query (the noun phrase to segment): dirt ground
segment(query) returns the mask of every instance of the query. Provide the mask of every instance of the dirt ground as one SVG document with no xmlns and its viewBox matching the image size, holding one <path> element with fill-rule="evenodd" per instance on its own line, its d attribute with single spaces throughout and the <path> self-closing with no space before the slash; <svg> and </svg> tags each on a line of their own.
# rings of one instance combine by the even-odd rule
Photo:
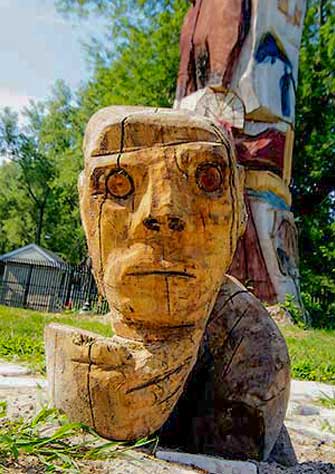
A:
<svg viewBox="0 0 335 474">
<path fill-rule="evenodd" d="M 335 411 L 322 411 L 313 397 L 308 398 L 304 391 L 304 387 L 299 386 L 298 389 L 294 388 L 287 419 L 287 425 L 299 463 L 296 467 L 288 468 L 274 464 L 264 463 L 257 464 L 258 474 L 335 474 L 335 433 L 329 432 L 323 428 L 325 419 L 333 420 L 335 416 Z M 203 471 L 157 460 L 138 452 L 131 452 L 133 454 L 107 462 L 88 462 L 80 464 L 80 472 L 84 474 L 193 474 L 205 473 Z M 35 386 L 31 385 L 28 375 L 18 379 L 25 381 L 20 385 L 11 384 L 11 379 L 2 377 L 2 384 L 0 374 L 0 400 L 7 400 L 8 416 L 22 416 L 26 418 L 37 412 L 42 405 L 46 403 L 47 399 L 45 380 L 37 380 Z M 15 463 L 9 464 L 3 469 L 3 473 L 16 474 L 38 474 L 47 472 L 45 467 L 37 462 L 35 458 L 26 458 Z"/>
</svg>

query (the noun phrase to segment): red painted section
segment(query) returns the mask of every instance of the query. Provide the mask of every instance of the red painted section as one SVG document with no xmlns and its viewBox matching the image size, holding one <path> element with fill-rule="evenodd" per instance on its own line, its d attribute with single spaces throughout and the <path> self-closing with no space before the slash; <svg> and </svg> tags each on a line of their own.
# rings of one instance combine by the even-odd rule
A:
<svg viewBox="0 0 335 474">
<path fill-rule="evenodd" d="M 248 197 L 245 196 L 247 210 L 249 217 L 245 234 L 240 240 L 232 263 L 228 273 L 235 277 L 250 289 L 259 299 L 268 303 L 277 303 L 277 297 L 268 272 L 262 252 L 257 233 L 253 217 L 251 208 L 248 201 Z"/>
<path fill-rule="evenodd" d="M 250 169 L 265 169 L 270 170 L 281 176 L 283 176 L 285 144 L 286 138 L 284 133 L 274 129 L 269 129 L 258 135 L 253 137 L 245 135 L 242 135 L 235 137 L 235 143 L 239 162 Z"/>
<path fill-rule="evenodd" d="M 224 85 L 228 87 L 235 61 L 238 56 L 246 35 L 245 7 L 246 0 L 196 0 L 186 16 L 182 30 L 180 43 L 181 59 L 176 96 L 178 100 L 207 85 Z"/>
<path fill-rule="evenodd" d="M 209 85 L 221 85 L 229 88 L 232 73 L 250 27 L 251 0 L 193 0 L 193 5 L 186 16 L 183 26 L 180 40 L 181 60 L 178 78 L 176 97 L 177 101 L 190 94 Z M 246 233 L 240 241 L 231 268 L 230 273 L 250 288 L 259 299 L 273 304 L 278 300 L 269 275 L 261 248 L 251 210 L 246 196 L 249 217 Z M 269 129 L 254 137 L 241 134 L 235 137 L 238 157 L 238 161 L 250 169 L 262 169 L 271 170 L 282 177 L 285 146 L 285 134 L 273 129 L 269 123 Z"/>
</svg>

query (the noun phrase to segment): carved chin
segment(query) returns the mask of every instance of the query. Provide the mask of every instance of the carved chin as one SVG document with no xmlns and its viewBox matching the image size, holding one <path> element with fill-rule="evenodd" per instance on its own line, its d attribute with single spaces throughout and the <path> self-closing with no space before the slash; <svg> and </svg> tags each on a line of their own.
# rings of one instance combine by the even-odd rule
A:
<svg viewBox="0 0 335 474">
<path fill-rule="evenodd" d="M 213 291 L 205 291 L 204 285 L 199 285 L 199 279 L 193 275 L 180 272 L 147 272 L 139 274 L 129 275 L 120 282 L 105 282 L 106 294 L 111 308 L 115 309 L 131 322 L 159 326 L 184 326 L 196 324 L 200 320 L 204 318 L 204 313 L 209 306 L 213 297 Z"/>
</svg>

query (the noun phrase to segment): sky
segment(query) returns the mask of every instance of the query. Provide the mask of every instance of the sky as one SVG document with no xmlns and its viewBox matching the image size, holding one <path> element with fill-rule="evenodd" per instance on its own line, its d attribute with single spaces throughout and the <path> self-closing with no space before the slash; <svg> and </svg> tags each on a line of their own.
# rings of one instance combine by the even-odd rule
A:
<svg viewBox="0 0 335 474">
<path fill-rule="evenodd" d="M 63 18 L 55 9 L 53 0 L 0 0 L 0 109 L 8 105 L 18 111 L 32 99 L 37 100 L 46 98 L 50 94 L 51 88 L 57 79 L 63 79 L 72 87 L 76 87 L 89 76 L 89 69 L 85 59 L 82 43 L 90 37 L 98 27 L 102 32 L 102 25 L 95 21 L 79 22 Z"/>
</svg>

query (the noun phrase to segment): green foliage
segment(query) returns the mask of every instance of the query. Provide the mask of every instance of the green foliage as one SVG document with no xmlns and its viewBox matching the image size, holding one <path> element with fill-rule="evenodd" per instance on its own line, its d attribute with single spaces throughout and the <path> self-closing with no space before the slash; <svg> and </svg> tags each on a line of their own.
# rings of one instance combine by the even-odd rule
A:
<svg viewBox="0 0 335 474">
<path fill-rule="evenodd" d="M 26 420 L 22 418 L 10 420 L 6 416 L 3 409 L 0 418 L 0 468 L 6 469 L 15 466 L 16 461 L 31 466 L 41 469 L 45 472 L 53 472 L 80 473 L 85 462 L 92 460 L 109 460 L 129 450 L 154 444 L 155 440 L 142 439 L 132 444 L 112 441 L 107 442 L 98 435 L 89 427 L 80 423 L 70 423 L 65 416 L 60 414 L 57 410 L 44 407 L 34 418 Z M 24 461 L 29 456 L 28 460 Z"/>
<path fill-rule="evenodd" d="M 335 283 L 333 279 L 327 275 L 316 275 L 311 271 L 305 273 L 304 283 L 303 287 L 307 288 L 311 291 L 302 291 L 302 300 L 307 313 L 309 317 L 310 324 L 314 327 L 335 329 Z"/>
<path fill-rule="evenodd" d="M 78 200 L 76 187 L 77 179 L 81 166 L 81 153 L 80 146 L 83 129 L 77 122 L 77 106 L 68 87 L 59 81 L 54 87 L 51 98 L 42 104 L 31 103 L 24 111 L 24 124 L 19 124 L 17 115 L 6 108 L 0 115 L 0 150 L 9 159 L 0 168 L 0 249 L 2 253 L 32 242 L 39 244 L 56 252 L 69 261 L 76 263 L 82 260 L 86 252 L 80 222 Z"/>
<path fill-rule="evenodd" d="M 335 121 L 335 54 L 335 0 L 309 0 L 300 56 L 299 88 L 298 86 L 296 137 L 294 156 L 293 184 L 292 184 L 294 211 L 298 219 L 300 235 L 301 265 L 301 285 L 306 306 L 310 314 L 313 326 L 334 326 L 335 312 L 335 216 L 334 208 L 335 198 L 335 161 L 334 157 L 335 143 L 334 125 Z"/>
<path fill-rule="evenodd" d="M 315 381 L 333 384 L 335 385 L 335 354 L 334 350 L 335 344 L 335 332 L 331 330 L 305 330 L 301 328 L 289 326 L 285 326 L 280 328 L 285 337 L 289 350 L 291 361 L 292 376 L 297 379 Z"/>
<path fill-rule="evenodd" d="M 335 390 L 334 388 L 333 396 L 330 396 L 325 393 L 323 393 L 321 398 L 319 399 L 319 403 L 326 408 L 333 409 L 335 409 Z"/>
<path fill-rule="evenodd" d="M 0 152 L 12 160 L 0 168 L 0 253 L 34 241 L 58 253 L 69 262 L 80 262 L 85 256 L 86 250 L 80 221 L 76 184 L 82 161 L 81 145 L 84 128 L 90 116 L 101 107 L 117 104 L 172 106 L 179 62 L 179 40 L 181 24 L 190 1 L 183 0 L 55 0 L 59 9 L 66 14 L 94 19 L 97 15 L 104 19 L 106 25 L 105 38 L 101 41 L 94 40 L 87 49 L 92 68 L 92 78 L 74 94 L 62 83 L 57 83 L 49 99 L 42 104 L 31 104 L 26 110 L 26 127 L 19 127 L 16 114 L 7 110 L 0 116 Z M 335 161 L 334 157 L 335 141 L 334 127 L 335 119 L 335 54 L 335 0 L 308 0 L 308 8 L 302 43 L 297 101 L 297 120 L 292 189 L 294 206 L 300 233 L 301 265 L 301 284 L 304 302 L 314 326 L 333 326 L 335 317 Z"/>
<path fill-rule="evenodd" d="M 94 112 L 102 107 L 114 104 L 138 104 L 160 106 L 172 106 L 179 60 L 179 36 L 181 23 L 188 4 L 183 0 L 153 2 L 149 1 L 121 1 L 113 2 L 81 1 L 59 1 L 59 6 L 76 13 L 88 14 L 93 12 L 103 14 L 109 26 L 104 45 L 93 43 L 89 50 L 93 71 L 92 79 L 74 95 L 63 82 L 56 83 L 50 98 L 42 104 L 31 103 L 25 111 L 25 126 L 20 126 L 16 114 L 6 109 L 0 117 L 0 153 L 5 153 L 11 161 L 0 167 L 0 254 L 26 244 L 35 242 L 57 253 L 69 262 L 78 263 L 85 259 L 86 249 L 80 220 L 77 190 L 77 179 L 82 166 L 82 138 L 87 121 Z M 118 37 L 119 41 L 111 41 L 110 34 Z"/>
<path fill-rule="evenodd" d="M 293 295 L 287 294 L 284 302 L 280 304 L 280 306 L 288 311 L 294 323 L 300 327 L 304 327 L 305 323 L 305 317 L 303 309 L 297 304 L 295 299 Z"/>
<path fill-rule="evenodd" d="M 73 326 L 107 336 L 112 336 L 111 326 L 101 322 L 101 317 L 92 317 L 72 315 L 59 315 L 47 314 L 15 308 L 11 308 L 0 306 L 0 359 L 26 363 L 34 372 L 45 373 L 45 357 L 43 337 L 44 327 L 51 322 L 56 322 Z"/>
</svg>

